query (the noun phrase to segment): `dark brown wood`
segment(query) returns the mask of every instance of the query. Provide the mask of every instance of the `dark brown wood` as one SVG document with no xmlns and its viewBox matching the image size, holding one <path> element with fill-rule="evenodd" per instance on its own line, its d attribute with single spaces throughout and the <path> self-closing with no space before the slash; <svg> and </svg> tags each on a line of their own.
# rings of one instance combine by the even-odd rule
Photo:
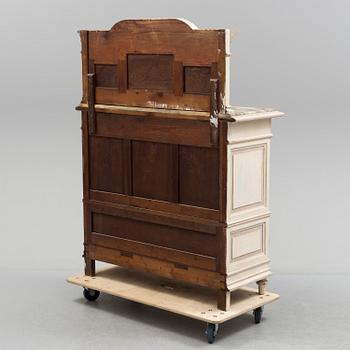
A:
<svg viewBox="0 0 350 350">
<path fill-rule="evenodd" d="M 96 80 L 96 84 L 95 82 L 96 87 L 118 88 L 118 72 L 117 65 L 111 64 L 96 64 L 94 70 L 95 70 Z"/>
<path fill-rule="evenodd" d="M 178 195 L 177 192 L 177 170 L 174 168 L 177 163 L 176 155 L 171 144 L 136 141 L 132 141 L 133 183 L 133 193 L 135 196 L 174 202 L 177 202 Z M 174 180 L 176 184 L 174 188 Z"/>
<path fill-rule="evenodd" d="M 184 68 L 184 92 L 190 94 L 195 94 L 210 95 L 210 85 L 211 71 L 211 67 L 188 67 L 190 66 Z"/>
<path fill-rule="evenodd" d="M 200 207 L 204 207 L 214 209 L 219 209 L 219 177 L 218 179 L 219 172 L 218 149 L 214 148 L 205 148 L 186 146 L 180 146 L 179 151 L 179 186 L 180 190 L 179 199 L 181 203 Z"/>
<path fill-rule="evenodd" d="M 212 147 L 210 140 L 210 126 L 207 121 L 189 120 L 179 120 L 167 118 L 162 119 L 150 117 L 132 116 L 110 114 L 100 113 L 96 113 L 96 135 L 98 136 L 129 139 L 141 141 L 147 141 L 172 144 L 193 145 L 193 146 Z"/>
<path fill-rule="evenodd" d="M 134 254 L 131 257 L 123 255 L 118 250 L 92 245 L 91 248 L 91 257 L 98 260 L 142 271 L 146 271 L 167 278 L 180 280 L 199 285 L 215 289 L 219 289 L 224 287 L 224 281 L 221 275 L 213 271 L 204 270 L 192 267 L 188 267 L 188 269 L 179 268 L 173 263 L 140 255 Z"/>
<path fill-rule="evenodd" d="M 90 235 L 90 229 L 91 225 L 90 220 L 90 214 L 87 202 L 89 198 L 89 146 L 88 142 L 89 138 L 88 121 L 88 112 L 82 112 L 81 115 L 82 146 L 82 150 L 83 182 L 83 196 L 84 202 L 83 206 L 84 214 L 84 232 L 83 255 L 85 263 L 85 274 L 91 276 L 95 275 L 95 261 L 90 259 L 88 252 L 89 243 Z"/>
<path fill-rule="evenodd" d="M 92 232 L 100 233 L 105 235 L 158 245 L 158 246 L 167 247 L 178 250 L 201 255 L 205 255 L 215 257 L 216 253 L 215 236 L 192 230 L 187 230 L 169 226 L 136 220 L 128 218 L 97 213 L 92 212 Z"/>
<path fill-rule="evenodd" d="M 95 133 L 96 124 L 95 119 L 95 112 L 94 108 L 95 102 L 95 75 L 94 73 L 90 73 L 87 75 L 88 81 L 87 80 L 88 86 L 88 97 L 87 95 L 88 101 L 88 105 L 89 125 L 89 134 L 92 135 Z"/>
<path fill-rule="evenodd" d="M 95 74 L 95 61 L 91 59 L 89 59 L 88 62 L 88 74 Z"/>
<path fill-rule="evenodd" d="M 118 61 L 118 74 L 119 80 L 118 78 L 119 93 L 123 93 L 122 94 L 126 93 L 127 89 L 127 64 L 126 57 L 124 57 Z M 111 102 L 113 102 L 113 98 L 111 98 Z"/>
<path fill-rule="evenodd" d="M 230 308 L 230 292 L 226 290 L 220 289 L 219 291 L 218 289 L 217 300 L 217 306 L 219 310 L 228 311 Z"/>
<path fill-rule="evenodd" d="M 216 235 L 217 253 L 216 266 L 216 271 L 226 276 L 227 270 L 226 266 L 227 262 L 226 260 L 227 256 L 226 254 L 227 250 L 226 227 L 226 225 L 222 225 L 224 226 L 218 226 L 216 230 L 217 230 Z"/>
<path fill-rule="evenodd" d="M 217 226 L 223 225 L 215 221 L 201 219 L 196 217 L 182 216 L 175 215 L 171 213 L 156 211 L 148 209 L 124 205 L 118 204 L 113 204 L 101 202 L 91 201 L 88 201 L 89 207 L 93 212 L 126 218 L 146 222 L 162 225 L 179 228 L 192 231 L 196 231 L 215 236 L 217 232 L 216 231 Z"/>
<path fill-rule="evenodd" d="M 156 20 L 148 21 L 136 20 L 117 23 L 110 31 L 89 31 L 89 57 L 97 64 L 113 64 L 118 65 L 118 73 L 127 72 L 128 82 L 126 89 L 124 83 L 122 89 L 108 89 L 97 87 L 96 92 L 96 102 L 101 103 L 107 103 L 119 105 L 200 110 L 209 111 L 209 100 L 206 76 L 213 63 L 225 60 L 225 50 L 219 50 L 220 30 L 202 30 L 196 29 L 180 20 Z M 193 73 L 197 74 L 197 78 L 190 78 L 187 93 L 182 95 L 180 85 L 184 73 L 180 66 L 192 67 Z M 120 67 L 120 61 L 127 62 L 127 67 Z"/>
<path fill-rule="evenodd" d="M 85 259 L 85 270 L 84 268 L 85 275 L 90 276 L 95 276 L 96 271 L 96 267 L 95 260 L 90 258 L 89 255 L 87 255 L 87 257 Z M 86 254 L 88 254 L 88 253 L 86 251 Z"/>
<path fill-rule="evenodd" d="M 89 152 L 89 141 L 88 118 L 88 114 L 85 110 L 85 112 L 81 112 L 81 128 L 82 150 L 82 161 L 83 183 L 83 198 L 84 200 L 88 200 L 90 195 L 89 191 L 90 185 Z"/>
<path fill-rule="evenodd" d="M 161 211 L 179 215 L 182 216 L 187 216 L 196 217 L 209 220 L 215 220 L 219 221 L 221 216 L 219 210 L 198 207 L 179 203 L 174 203 L 163 201 L 120 194 L 100 191 L 94 190 L 90 190 L 90 198 L 93 200 L 103 202 L 117 203 L 131 206 L 138 207 L 155 210 L 156 211 Z"/>
<path fill-rule="evenodd" d="M 95 245 L 132 253 L 144 256 L 152 257 L 163 260 L 176 263 L 184 264 L 187 266 L 197 267 L 202 269 L 216 271 L 216 259 L 213 257 L 195 254 L 165 247 L 158 246 L 153 244 L 109 236 L 107 235 L 92 233 L 91 236 L 91 243 Z"/>
<path fill-rule="evenodd" d="M 88 56 L 88 31 L 82 30 L 83 31 L 79 31 L 81 43 L 81 48 L 82 68 L 82 103 L 87 103 L 87 84 L 88 64 L 89 59 Z"/>
<path fill-rule="evenodd" d="M 184 81 L 183 66 L 182 62 L 174 61 L 173 66 L 173 89 L 175 96 L 182 96 L 184 91 Z"/>
<path fill-rule="evenodd" d="M 91 275 L 95 274 L 95 259 L 213 288 L 218 289 L 218 306 L 223 309 L 227 308 L 228 296 L 226 290 L 226 203 L 227 123 L 224 119 L 226 52 L 225 30 L 200 30 L 180 20 L 128 20 L 117 23 L 108 31 L 80 31 L 82 45 L 83 97 L 78 109 L 82 111 L 84 208 L 84 253 L 86 274 Z"/>
<path fill-rule="evenodd" d="M 128 54 L 127 57 L 128 83 L 128 89 L 140 89 L 166 91 L 171 91 L 173 74 L 172 75 L 174 57 L 173 55 L 163 54 Z"/>
<path fill-rule="evenodd" d="M 215 30 L 193 30 L 188 33 L 183 33 L 169 32 L 165 30 L 164 31 L 155 33 L 149 32 L 136 33 L 130 32 L 104 31 L 89 31 L 89 53 L 90 59 L 94 59 L 96 63 L 114 63 L 119 59 L 124 59 L 126 54 L 135 53 L 135 47 L 138 53 L 143 54 L 174 54 L 177 58 L 176 60 L 187 66 L 190 61 L 192 66 L 205 66 L 218 61 L 218 55 L 225 57 L 225 52 L 218 52 L 219 31 Z"/>
<path fill-rule="evenodd" d="M 133 172 L 132 165 L 132 143 L 131 141 L 127 139 L 123 139 L 123 152 L 122 150 L 123 156 L 123 171 L 124 189 L 124 193 L 130 196 L 133 194 L 132 181 L 133 175 L 132 170 Z"/>
<path fill-rule="evenodd" d="M 179 202 L 179 191 L 180 193 L 179 185 L 180 187 L 179 178 L 179 145 L 177 145 L 171 144 L 171 157 L 172 161 L 170 165 L 171 180 L 170 187 L 171 185 L 172 200 L 175 204 Z"/>
<path fill-rule="evenodd" d="M 90 189 L 119 193 L 126 193 L 125 188 L 124 177 L 126 180 L 128 176 L 124 176 L 124 156 L 123 141 L 119 139 L 100 137 L 90 137 L 90 151 L 89 155 L 90 173 Z"/>
</svg>

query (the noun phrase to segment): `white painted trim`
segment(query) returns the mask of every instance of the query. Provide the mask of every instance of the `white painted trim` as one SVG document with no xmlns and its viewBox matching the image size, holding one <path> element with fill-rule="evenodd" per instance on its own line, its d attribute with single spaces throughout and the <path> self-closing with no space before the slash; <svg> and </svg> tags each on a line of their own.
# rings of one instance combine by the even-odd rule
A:
<svg viewBox="0 0 350 350">
<path fill-rule="evenodd" d="M 232 227 L 247 223 L 253 222 L 260 219 L 266 219 L 271 217 L 271 212 L 268 210 L 266 210 L 262 212 L 257 214 L 255 212 L 253 213 L 249 216 L 238 218 L 232 223 L 227 224 L 227 228 L 232 228 Z"/>
<path fill-rule="evenodd" d="M 247 276 L 244 278 L 238 281 L 228 281 L 227 283 L 227 287 L 229 291 L 232 291 L 248 284 L 254 282 L 265 279 L 271 275 L 272 274 L 270 270 L 268 268 L 267 270 L 256 274 L 252 274 L 251 276 Z"/>
<path fill-rule="evenodd" d="M 244 142 L 254 141 L 266 139 L 271 139 L 273 135 L 272 133 L 270 134 L 265 134 L 260 136 L 254 137 L 241 138 L 241 139 L 233 141 L 229 141 L 228 145 L 229 144 L 234 144 Z"/>
</svg>

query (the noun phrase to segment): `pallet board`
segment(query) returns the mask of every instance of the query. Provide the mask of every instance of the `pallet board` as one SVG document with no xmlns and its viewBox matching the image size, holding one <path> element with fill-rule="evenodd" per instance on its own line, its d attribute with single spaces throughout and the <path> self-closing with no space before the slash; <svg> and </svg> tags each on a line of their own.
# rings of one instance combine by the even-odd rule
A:
<svg viewBox="0 0 350 350">
<path fill-rule="evenodd" d="M 219 324 L 277 300 L 279 295 L 269 292 L 259 295 L 255 289 L 246 287 L 235 290 L 231 294 L 231 308 L 227 311 L 217 310 L 217 297 L 216 290 L 188 284 L 155 276 L 150 274 L 135 271 L 120 267 L 113 267 L 98 271 L 94 277 L 83 275 L 75 275 L 68 278 L 67 282 L 87 288 L 96 290 L 119 297 L 151 306 L 205 322 Z"/>
</svg>

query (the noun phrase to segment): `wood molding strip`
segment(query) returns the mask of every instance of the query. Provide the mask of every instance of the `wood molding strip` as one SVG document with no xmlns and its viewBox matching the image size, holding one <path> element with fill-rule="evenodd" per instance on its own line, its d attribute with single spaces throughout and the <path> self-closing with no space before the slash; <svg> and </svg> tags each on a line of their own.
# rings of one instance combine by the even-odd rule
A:
<svg viewBox="0 0 350 350">
<path fill-rule="evenodd" d="M 195 254 L 167 247 L 164 247 L 144 242 L 140 242 L 123 238 L 113 237 L 95 232 L 91 232 L 90 243 L 94 245 L 109 248 L 130 252 L 132 253 L 164 260 L 171 262 L 204 269 L 214 271 L 216 270 L 216 259 L 213 257 Z"/>
<path fill-rule="evenodd" d="M 132 207 L 124 205 L 100 202 L 89 200 L 88 203 L 91 211 L 98 213 L 127 218 L 135 220 L 148 222 L 166 226 L 176 227 L 187 230 L 197 231 L 200 233 L 212 235 L 216 235 L 216 227 L 221 225 L 218 222 L 189 217 L 186 218 L 175 214 L 162 212 L 136 207 Z"/>
<path fill-rule="evenodd" d="M 103 202 L 117 203 L 137 207 L 159 211 L 169 212 L 175 214 L 179 215 L 184 216 L 196 217 L 208 220 L 219 221 L 220 217 L 218 210 L 193 206 L 185 204 L 179 203 L 174 203 L 153 199 L 139 197 L 116 193 L 107 192 L 96 190 L 90 190 L 89 195 L 91 199 L 96 201 Z"/>
</svg>

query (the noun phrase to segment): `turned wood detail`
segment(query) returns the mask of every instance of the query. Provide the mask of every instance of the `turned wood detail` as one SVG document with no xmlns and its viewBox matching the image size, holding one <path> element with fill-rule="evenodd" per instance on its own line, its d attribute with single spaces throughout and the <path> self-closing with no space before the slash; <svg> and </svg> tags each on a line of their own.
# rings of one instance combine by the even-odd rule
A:
<svg viewBox="0 0 350 350">
<path fill-rule="evenodd" d="M 258 289 L 258 294 L 262 295 L 265 294 L 266 289 L 267 285 L 267 279 L 262 279 L 264 280 L 257 281 Z"/>
</svg>

